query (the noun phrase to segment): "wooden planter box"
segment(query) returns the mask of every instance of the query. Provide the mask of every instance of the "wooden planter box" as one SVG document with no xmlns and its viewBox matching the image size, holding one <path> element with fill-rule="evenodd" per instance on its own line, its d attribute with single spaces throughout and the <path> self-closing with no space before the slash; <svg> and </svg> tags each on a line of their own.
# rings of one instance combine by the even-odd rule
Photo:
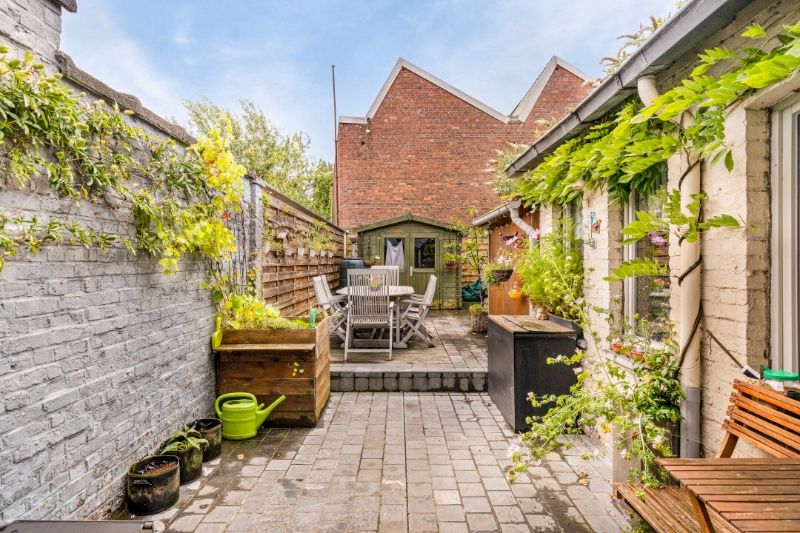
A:
<svg viewBox="0 0 800 533">
<path fill-rule="evenodd" d="M 217 395 L 232 392 L 249 392 L 257 396 L 259 402 L 269 405 L 281 394 L 287 397 L 267 418 L 266 425 L 285 427 L 312 427 L 316 425 L 330 395 L 330 361 L 329 318 L 325 318 L 312 330 L 223 330 L 222 343 L 218 349 L 217 370 Z M 295 369 L 294 362 L 300 364 Z"/>
</svg>

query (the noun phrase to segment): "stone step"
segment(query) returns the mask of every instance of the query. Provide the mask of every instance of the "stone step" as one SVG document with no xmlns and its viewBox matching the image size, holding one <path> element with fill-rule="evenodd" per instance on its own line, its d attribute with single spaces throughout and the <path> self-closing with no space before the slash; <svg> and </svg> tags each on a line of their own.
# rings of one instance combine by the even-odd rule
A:
<svg viewBox="0 0 800 533">
<path fill-rule="evenodd" d="M 396 371 L 376 369 L 372 370 L 345 370 L 336 368 L 332 364 L 331 375 L 331 392 L 358 392 L 362 391 L 391 392 L 397 391 L 408 392 L 487 392 L 487 369 L 463 370 L 452 370 Z"/>
</svg>

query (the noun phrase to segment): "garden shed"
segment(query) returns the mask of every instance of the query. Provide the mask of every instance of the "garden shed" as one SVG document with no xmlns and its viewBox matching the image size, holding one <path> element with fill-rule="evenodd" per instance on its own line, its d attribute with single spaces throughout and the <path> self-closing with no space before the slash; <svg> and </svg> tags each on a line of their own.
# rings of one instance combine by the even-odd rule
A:
<svg viewBox="0 0 800 533">
<path fill-rule="evenodd" d="M 450 228 L 449 224 L 409 214 L 370 224 L 356 228 L 359 254 L 367 263 L 400 266 L 400 284 L 414 287 L 415 293 L 420 294 L 424 293 L 431 274 L 437 275 L 438 282 L 434 303 L 434 308 L 445 309 L 456 309 L 461 307 L 461 273 L 458 265 L 446 265 L 442 258 L 448 250 L 448 244 L 459 242 L 460 234 Z"/>
</svg>

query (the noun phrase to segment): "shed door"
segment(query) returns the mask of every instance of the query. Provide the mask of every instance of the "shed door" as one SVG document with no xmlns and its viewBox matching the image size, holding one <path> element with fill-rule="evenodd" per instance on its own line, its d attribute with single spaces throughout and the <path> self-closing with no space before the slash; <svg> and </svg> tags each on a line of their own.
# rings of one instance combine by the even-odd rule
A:
<svg viewBox="0 0 800 533">
<path fill-rule="evenodd" d="M 424 294 L 431 275 L 436 274 L 441 262 L 441 240 L 436 233 L 422 232 L 412 232 L 406 241 L 408 245 L 406 251 L 406 262 L 409 266 L 410 280 L 416 294 Z M 439 279 L 433 305 L 439 307 L 441 300 L 441 275 Z"/>
</svg>

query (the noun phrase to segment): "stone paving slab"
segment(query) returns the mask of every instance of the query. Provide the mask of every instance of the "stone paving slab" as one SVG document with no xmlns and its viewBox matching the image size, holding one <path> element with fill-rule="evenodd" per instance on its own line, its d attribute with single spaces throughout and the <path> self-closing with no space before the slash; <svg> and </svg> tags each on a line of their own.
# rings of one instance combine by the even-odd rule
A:
<svg viewBox="0 0 800 533">
<path fill-rule="evenodd" d="M 435 346 L 431 347 L 412 339 L 408 348 L 394 350 L 392 360 L 388 361 L 388 354 L 380 352 L 350 354 L 345 364 L 344 360 L 344 350 L 337 347 L 331 348 L 331 390 L 339 392 L 359 392 L 363 391 L 384 392 L 485 392 L 487 368 L 486 336 L 471 333 L 469 314 L 462 311 L 432 311 L 426 321 L 426 327 L 433 334 Z M 334 347 L 340 344 L 338 339 L 334 341 Z"/>
<path fill-rule="evenodd" d="M 262 429 L 255 438 L 242 442 L 224 441 L 222 460 L 206 467 L 203 478 L 183 488 L 178 506 L 149 518 L 164 521 L 173 532 L 225 531 L 230 532 L 316 532 L 519 531 L 606 532 L 619 531 L 627 524 L 611 504 L 610 467 L 605 461 L 584 461 L 580 455 L 593 447 L 589 439 L 578 439 L 568 454 L 554 454 L 509 485 L 504 475 L 509 445 L 515 437 L 486 393 L 333 393 L 317 429 Z"/>
</svg>

